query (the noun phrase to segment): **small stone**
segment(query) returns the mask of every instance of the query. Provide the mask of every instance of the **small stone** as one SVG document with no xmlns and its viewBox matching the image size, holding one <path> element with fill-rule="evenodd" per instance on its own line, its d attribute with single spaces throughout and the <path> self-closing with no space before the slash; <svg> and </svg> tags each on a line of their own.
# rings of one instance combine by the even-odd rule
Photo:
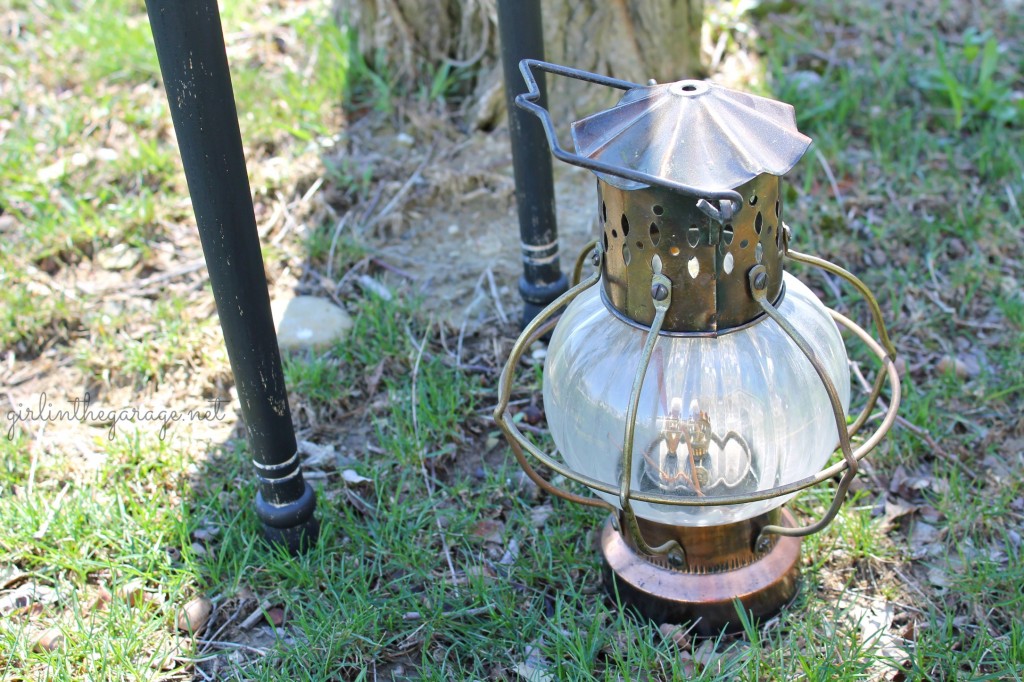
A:
<svg viewBox="0 0 1024 682">
<path fill-rule="evenodd" d="M 176 620 L 176 625 L 178 629 L 189 634 L 195 634 L 201 631 L 206 624 L 212 611 L 212 603 L 207 599 L 203 597 L 197 597 L 186 603 L 179 613 Z"/>
<path fill-rule="evenodd" d="M 100 266 L 109 271 L 117 271 L 130 269 L 138 263 L 141 257 L 139 250 L 128 245 L 121 243 L 102 250 L 97 253 L 96 259 Z"/>
<path fill-rule="evenodd" d="M 311 348 L 323 348 L 343 339 L 354 323 L 346 311 L 324 298 L 308 296 L 297 296 L 289 299 L 279 299 L 273 303 L 272 308 L 276 325 L 279 345 L 282 350 L 299 350 Z"/>
</svg>

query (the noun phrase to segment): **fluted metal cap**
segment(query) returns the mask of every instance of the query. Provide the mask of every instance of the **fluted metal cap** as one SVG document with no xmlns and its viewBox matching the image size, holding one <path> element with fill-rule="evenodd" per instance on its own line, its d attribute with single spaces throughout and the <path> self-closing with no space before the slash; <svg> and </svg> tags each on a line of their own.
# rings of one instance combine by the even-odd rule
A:
<svg viewBox="0 0 1024 682">
<path fill-rule="evenodd" d="M 783 175 L 797 163 L 812 141 L 797 130 L 793 106 L 785 103 L 732 90 L 706 81 L 686 80 L 673 83 L 634 88 L 626 92 L 617 106 L 572 123 L 572 133 L 577 153 L 619 167 L 638 171 L 710 192 L 736 188 L 762 174 Z M 632 190 L 646 187 L 642 183 L 598 172 L 600 179 L 619 189 Z"/>
</svg>

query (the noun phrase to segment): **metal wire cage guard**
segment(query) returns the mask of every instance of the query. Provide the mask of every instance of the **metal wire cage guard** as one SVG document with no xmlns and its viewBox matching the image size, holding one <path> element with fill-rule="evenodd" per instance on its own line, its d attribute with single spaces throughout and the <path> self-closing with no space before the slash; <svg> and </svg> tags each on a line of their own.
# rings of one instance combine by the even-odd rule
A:
<svg viewBox="0 0 1024 682">
<path fill-rule="evenodd" d="M 843 314 L 829 309 L 832 319 L 855 336 L 880 362 L 881 366 L 865 404 L 855 419 L 849 424 L 833 383 L 806 341 L 765 296 L 762 272 L 756 266 L 748 273 L 749 289 L 768 317 L 775 321 L 801 350 L 815 369 L 829 397 L 839 436 L 839 449 L 842 459 L 813 475 L 793 482 L 756 492 L 712 497 L 684 497 L 639 490 L 631 479 L 635 413 L 641 386 L 671 298 L 672 283 L 658 272 L 652 279 L 652 291 L 662 284 L 665 298 L 654 302 L 659 313 L 648 331 L 630 397 L 623 443 L 622 476 L 617 487 L 578 472 L 531 443 L 518 428 L 509 409 L 514 373 L 526 349 L 554 327 L 562 310 L 584 291 L 598 283 L 600 272 L 578 281 L 589 254 L 598 262 L 601 257 L 600 245 L 595 241 L 583 251 L 577 261 L 573 287 L 541 312 L 523 331 L 513 346 L 499 379 L 499 399 L 493 416 L 506 436 L 518 462 L 529 477 L 548 493 L 572 502 L 617 511 L 614 506 L 602 499 L 579 495 L 551 484 L 532 467 L 526 453 L 552 471 L 595 491 L 618 496 L 627 531 L 641 551 L 653 555 L 666 555 L 672 564 L 685 565 L 683 549 L 674 540 L 653 548 L 642 537 L 631 503 L 635 501 L 680 506 L 723 506 L 743 504 L 782 496 L 802 490 L 841 475 L 832 503 L 822 518 L 810 525 L 800 527 L 764 526 L 756 545 L 763 545 L 770 535 L 803 536 L 820 531 L 836 516 L 862 460 L 879 444 L 895 422 L 901 397 L 901 386 L 895 363 L 896 351 L 888 335 L 877 300 L 864 283 L 850 272 L 830 262 L 785 248 L 785 258 L 819 268 L 839 277 L 853 286 L 868 303 L 879 340 Z M 887 382 L 890 395 L 887 408 L 877 428 L 855 448 L 852 441 L 872 415 Z"/>
</svg>

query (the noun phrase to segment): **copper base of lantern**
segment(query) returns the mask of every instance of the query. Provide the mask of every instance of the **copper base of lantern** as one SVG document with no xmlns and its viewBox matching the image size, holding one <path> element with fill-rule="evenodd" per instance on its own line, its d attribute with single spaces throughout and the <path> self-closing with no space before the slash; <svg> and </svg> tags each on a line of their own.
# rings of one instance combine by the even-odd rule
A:
<svg viewBox="0 0 1024 682">
<path fill-rule="evenodd" d="M 771 536 L 762 551 L 755 551 L 754 544 L 762 527 L 780 520 L 784 526 L 795 526 L 795 520 L 787 510 L 778 509 L 753 519 L 723 526 L 697 527 L 674 526 L 638 519 L 644 537 L 650 545 L 657 545 L 669 539 L 676 539 L 686 551 L 686 566 L 673 568 L 665 557 L 651 557 L 638 552 L 627 538 L 613 527 L 610 519 L 603 529 L 601 541 L 606 589 L 623 603 L 656 622 L 694 623 L 693 631 L 700 635 L 709 636 L 743 629 L 732 600 L 737 599 L 756 621 L 770 618 L 791 602 L 797 593 L 801 539 L 794 537 Z"/>
</svg>

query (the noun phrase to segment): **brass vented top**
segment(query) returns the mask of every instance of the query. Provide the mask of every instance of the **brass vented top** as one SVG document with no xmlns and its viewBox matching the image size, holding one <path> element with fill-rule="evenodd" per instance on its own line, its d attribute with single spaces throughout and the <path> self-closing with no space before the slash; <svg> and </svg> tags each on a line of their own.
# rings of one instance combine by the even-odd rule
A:
<svg viewBox="0 0 1024 682">
<path fill-rule="evenodd" d="M 673 83 L 633 88 L 627 91 L 615 107 L 589 116 L 572 124 L 573 141 L 580 156 L 620 168 L 639 172 L 708 192 L 737 188 L 760 174 L 783 175 L 791 169 L 807 149 L 811 140 L 797 130 L 793 106 L 785 103 L 736 91 L 705 81 L 686 80 Z M 602 180 L 621 189 L 634 190 L 648 185 L 606 173 L 597 173 Z"/>
<path fill-rule="evenodd" d="M 698 209 L 692 196 L 657 188 L 623 190 L 602 180 L 598 182 L 599 208 L 603 234 L 602 283 L 605 302 L 625 320 L 648 327 L 656 316 L 651 277 L 657 268 L 671 280 L 673 289 L 669 310 L 663 327 L 664 332 L 713 336 L 740 328 L 764 315 L 761 307 L 751 296 L 747 274 L 755 265 L 764 265 L 769 299 L 777 302 L 782 294 L 784 236 L 782 232 L 780 178 L 765 173 L 736 188 L 743 198 L 743 207 L 726 222 L 721 224 Z"/>
<path fill-rule="evenodd" d="M 781 176 L 795 165 L 811 142 L 796 129 L 793 106 L 702 81 L 688 80 L 668 84 L 635 87 L 627 90 L 617 106 L 575 122 L 571 127 L 578 157 L 600 164 L 597 174 L 604 248 L 603 291 L 606 303 L 627 320 L 648 327 L 656 315 L 651 280 L 655 270 L 663 273 L 672 281 L 673 295 L 663 329 L 666 333 L 714 335 L 737 329 L 763 316 L 763 310 L 751 295 L 748 274 L 753 266 L 764 266 L 769 298 L 776 302 L 783 294 Z M 739 194 L 719 211 L 701 207 L 702 193 L 719 196 L 730 191 Z M 688 187 L 691 193 L 674 190 L 662 182 Z"/>
</svg>

